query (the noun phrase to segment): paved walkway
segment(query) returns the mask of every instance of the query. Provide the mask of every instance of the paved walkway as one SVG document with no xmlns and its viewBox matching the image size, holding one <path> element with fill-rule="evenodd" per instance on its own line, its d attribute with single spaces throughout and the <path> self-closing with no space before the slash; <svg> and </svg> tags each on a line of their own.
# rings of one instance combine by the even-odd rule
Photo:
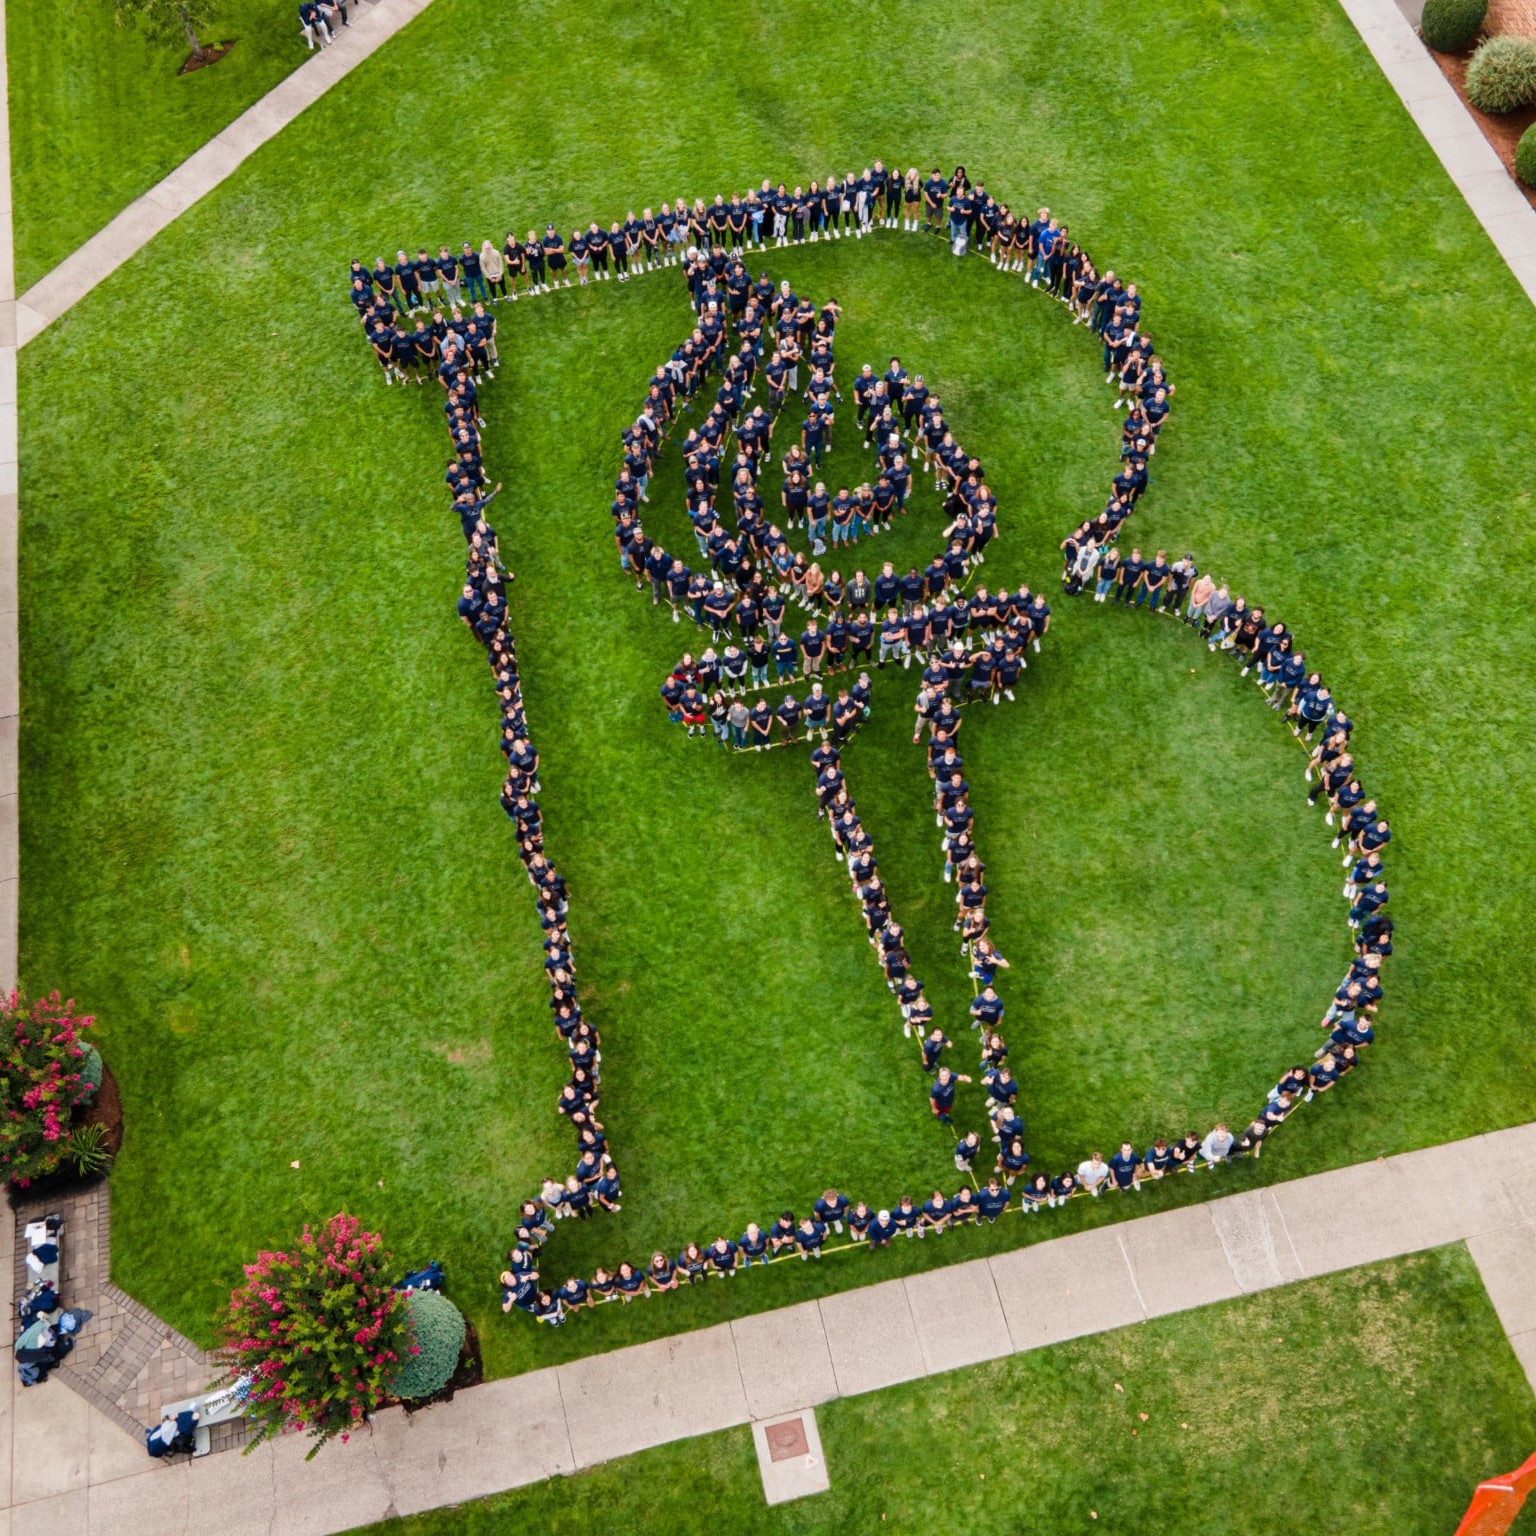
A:
<svg viewBox="0 0 1536 1536">
<path fill-rule="evenodd" d="M 432 0 L 373 0 L 365 7 L 359 6 L 350 28 L 339 29 L 335 44 L 322 49 L 115 218 L 21 296 L 16 313 L 16 343 L 26 344 L 137 252 L 184 211 L 231 175 L 251 153 L 271 139 L 426 7 Z M 297 28 L 296 13 L 284 15 Z"/>
<path fill-rule="evenodd" d="M 111 1201 L 105 1180 L 70 1196 L 21 1203 L 14 1212 L 13 1295 L 24 1292 L 25 1224 L 54 1212 L 63 1218 L 61 1295 L 69 1306 L 86 1309 L 93 1315 L 78 1344 L 50 1379 L 76 1393 L 119 1427 L 137 1447 L 146 1428 L 160 1420 L 162 1406 L 203 1393 L 220 1376 L 220 1369 L 207 1353 L 110 1282 Z M 245 1424 L 239 1419 L 211 1428 L 213 1450 L 241 1449 L 248 1438 Z"/>
<path fill-rule="evenodd" d="M 148 1463 L 141 1446 L 81 1397 L 55 1384 L 20 1390 L 7 1360 L 0 1390 L 0 1496 L 9 1496 L 10 1536 L 100 1536 L 144 1529 L 175 1536 L 317 1536 L 522 1486 L 667 1442 L 760 1421 L 817 1404 L 1458 1240 L 1466 1240 L 1519 1359 L 1536 1386 L 1536 1128 L 1533 1124 L 1169 1211 L 809 1302 L 469 1389 L 414 1417 L 390 1409 L 346 1445 L 335 1444 L 306 1466 L 302 1439 L 168 1467 Z"/>
<path fill-rule="evenodd" d="M 1339 0 L 1342 7 L 1399 97 L 1532 302 L 1536 304 L 1536 211 L 1512 180 L 1484 135 L 1414 31 L 1396 0 Z"/>
</svg>

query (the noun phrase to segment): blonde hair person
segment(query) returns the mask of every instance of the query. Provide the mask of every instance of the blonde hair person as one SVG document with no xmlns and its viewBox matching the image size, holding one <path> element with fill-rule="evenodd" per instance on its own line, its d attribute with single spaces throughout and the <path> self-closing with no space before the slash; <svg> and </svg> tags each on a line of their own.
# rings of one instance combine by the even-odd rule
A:
<svg viewBox="0 0 1536 1536">
<path fill-rule="evenodd" d="M 922 180 L 918 169 L 914 166 L 908 170 L 902 184 L 903 208 L 904 216 L 902 226 L 905 231 L 916 232 L 919 228 L 920 212 L 922 196 Z"/>
</svg>

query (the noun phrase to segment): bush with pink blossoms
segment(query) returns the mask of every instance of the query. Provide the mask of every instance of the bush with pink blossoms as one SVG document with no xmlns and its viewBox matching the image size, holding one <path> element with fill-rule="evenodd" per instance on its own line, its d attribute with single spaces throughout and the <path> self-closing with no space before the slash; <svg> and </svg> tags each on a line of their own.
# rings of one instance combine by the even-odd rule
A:
<svg viewBox="0 0 1536 1536">
<path fill-rule="evenodd" d="M 93 1081 L 85 1070 L 94 1050 L 86 1035 L 95 1019 L 75 1014 L 73 1000 L 63 1000 L 58 992 L 29 1000 L 17 989 L 0 998 L 0 1171 L 6 1180 L 23 1187 L 54 1170 L 60 1163 L 75 1112 L 90 1101 L 100 1080 L 98 1069 Z"/>
<path fill-rule="evenodd" d="M 246 1378 L 250 1387 L 245 1417 L 254 1430 L 248 1448 L 287 1430 L 303 1430 L 312 1437 L 311 1458 L 332 1436 L 342 1436 L 391 1396 L 391 1384 L 414 1349 L 405 1297 L 391 1287 L 396 1267 L 379 1234 L 365 1231 L 357 1219 L 340 1212 L 314 1231 L 308 1225 L 291 1252 L 261 1252 L 254 1263 L 245 1266 L 245 1283 L 233 1291 L 223 1327 L 222 1357 L 232 1376 Z"/>
</svg>

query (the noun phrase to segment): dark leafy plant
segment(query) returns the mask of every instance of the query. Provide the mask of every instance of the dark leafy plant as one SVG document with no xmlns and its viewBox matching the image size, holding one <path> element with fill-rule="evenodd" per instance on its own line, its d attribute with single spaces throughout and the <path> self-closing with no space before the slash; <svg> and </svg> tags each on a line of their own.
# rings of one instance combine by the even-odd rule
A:
<svg viewBox="0 0 1536 1536">
<path fill-rule="evenodd" d="M 1425 0 L 1420 26 L 1421 37 L 1427 46 L 1441 52 L 1458 52 L 1471 43 L 1481 29 L 1486 15 L 1488 0 Z"/>
<path fill-rule="evenodd" d="M 73 1000 L 62 1000 L 57 990 L 45 998 L 28 999 L 16 989 L 0 1001 L 0 1174 L 21 1187 L 58 1167 L 74 1111 L 92 1097 L 96 1087 L 87 1080 L 85 1068 L 92 1048 L 84 1036 L 95 1020 L 73 1014 Z"/>
<path fill-rule="evenodd" d="M 63 1160 L 72 1165 L 79 1175 L 87 1176 L 103 1171 L 111 1163 L 111 1153 L 108 1146 L 106 1127 L 93 1123 L 75 1127 L 64 1142 Z"/>
<path fill-rule="evenodd" d="M 393 1290 L 391 1280 L 396 1267 L 379 1234 L 365 1231 L 357 1219 L 340 1212 L 314 1231 L 307 1225 L 291 1252 L 263 1251 L 245 1269 L 245 1283 L 233 1291 L 223 1326 L 222 1358 L 233 1376 L 249 1380 L 246 1418 L 253 1431 L 247 1449 L 288 1430 L 305 1430 L 313 1441 L 310 1457 L 338 1433 L 342 1439 L 389 1396 L 411 1347 L 411 1321 L 404 1294 Z"/>
<path fill-rule="evenodd" d="M 1536 39 L 1512 36 L 1500 36 L 1483 41 L 1469 62 L 1465 79 L 1465 94 L 1471 104 L 1484 111 L 1495 114 L 1511 112 L 1536 101 Z"/>
<path fill-rule="evenodd" d="M 407 1294 L 411 1339 L 409 1351 L 394 1384 L 394 1392 L 402 1398 L 413 1399 L 428 1397 L 441 1390 L 453 1375 L 466 1339 L 466 1323 L 458 1308 L 441 1293 L 434 1291 L 414 1291 Z"/>
</svg>

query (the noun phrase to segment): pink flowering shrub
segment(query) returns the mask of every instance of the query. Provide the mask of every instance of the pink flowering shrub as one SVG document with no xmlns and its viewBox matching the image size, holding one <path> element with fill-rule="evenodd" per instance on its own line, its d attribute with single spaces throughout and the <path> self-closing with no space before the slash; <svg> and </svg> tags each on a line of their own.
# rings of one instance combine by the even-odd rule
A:
<svg viewBox="0 0 1536 1536">
<path fill-rule="evenodd" d="M 342 1436 L 390 1396 L 390 1385 L 414 1349 L 405 1297 L 391 1288 L 395 1265 L 379 1234 L 364 1231 L 358 1219 L 340 1212 L 314 1231 L 307 1225 L 292 1252 L 262 1252 L 245 1269 L 246 1283 L 233 1291 L 223 1327 L 222 1357 L 232 1376 L 249 1378 L 246 1418 L 254 1431 L 247 1449 L 286 1430 L 305 1430 L 314 1440 L 309 1456 L 335 1435 Z"/>
<path fill-rule="evenodd" d="M 91 1099 L 97 1086 L 84 1071 L 93 1048 L 85 1036 L 95 1019 L 73 1013 L 73 1000 L 64 1001 L 56 990 L 45 998 L 27 999 L 18 989 L 0 998 L 0 1174 L 19 1187 L 53 1171 L 61 1160 L 75 1110 Z"/>
</svg>

